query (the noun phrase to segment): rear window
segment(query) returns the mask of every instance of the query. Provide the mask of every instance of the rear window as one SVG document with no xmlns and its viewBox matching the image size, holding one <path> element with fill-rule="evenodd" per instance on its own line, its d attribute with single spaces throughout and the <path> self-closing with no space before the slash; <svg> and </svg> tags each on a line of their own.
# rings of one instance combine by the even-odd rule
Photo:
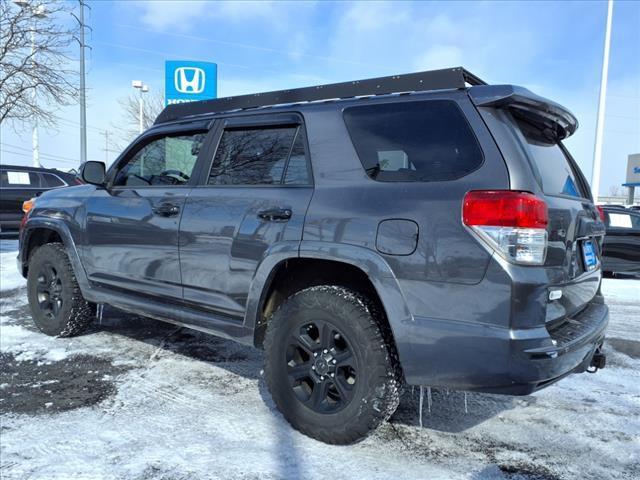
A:
<svg viewBox="0 0 640 480">
<path fill-rule="evenodd" d="M 66 185 L 60 178 L 55 175 L 47 173 L 42 173 L 41 175 L 45 185 L 50 188 L 54 188 L 64 186 Z"/>
<path fill-rule="evenodd" d="M 368 175 L 377 181 L 414 181 L 421 182 L 453 180 L 461 177 L 478 168 L 483 162 L 482 151 L 465 117 L 455 102 L 447 100 L 432 100 L 415 102 L 400 102 L 351 107 L 344 110 L 344 119 L 359 157 Z"/>
<path fill-rule="evenodd" d="M 546 136 L 543 131 L 524 121 L 517 121 L 527 142 L 534 169 L 537 171 L 542 182 L 542 189 L 546 195 L 562 195 L 583 198 L 588 198 L 581 187 L 574 169 L 559 143 Z"/>
<path fill-rule="evenodd" d="M 605 225 L 610 228 L 627 229 L 640 230 L 640 215 L 632 213 L 628 213 L 621 209 L 621 211 L 605 211 Z"/>
</svg>

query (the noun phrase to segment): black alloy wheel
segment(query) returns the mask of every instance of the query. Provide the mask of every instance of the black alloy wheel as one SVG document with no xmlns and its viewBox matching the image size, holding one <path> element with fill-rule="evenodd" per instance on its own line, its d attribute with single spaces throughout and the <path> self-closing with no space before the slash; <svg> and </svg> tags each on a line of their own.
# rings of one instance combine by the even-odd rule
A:
<svg viewBox="0 0 640 480">
<path fill-rule="evenodd" d="M 346 339 L 339 329 L 327 321 L 321 320 L 315 320 L 302 326 L 291 335 L 286 353 L 287 371 L 290 385 L 298 399 L 309 408 L 319 413 L 334 413 L 344 408 L 353 400 L 355 387 L 357 379 L 357 361 Z"/>
<path fill-rule="evenodd" d="M 64 245 L 57 243 L 49 243 L 38 247 L 33 251 L 29 253 L 29 259 L 27 281 L 27 294 L 34 323 L 44 333 L 52 336 L 67 337 L 79 334 L 95 319 L 95 304 L 86 301 L 83 297 L 68 255 Z"/>
<path fill-rule="evenodd" d="M 63 304 L 62 290 L 63 292 L 62 280 L 58 274 L 57 269 L 49 262 L 41 264 L 36 274 L 37 278 L 37 299 L 38 305 L 44 316 L 50 319 L 54 319 L 60 314 Z"/>
<path fill-rule="evenodd" d="M 403 379 L 390 329 L 378 304 L 362 293 L 338 285 L 319 285 L 305 288 L 287 297 L 269 319 L 264 342 L 265 356 L 265 380 L 277 407 L 292 426 L 306 435 L 331 444 L 349 444 L 363 439 L 393 413 L 398 405 Z"/>
</svg>

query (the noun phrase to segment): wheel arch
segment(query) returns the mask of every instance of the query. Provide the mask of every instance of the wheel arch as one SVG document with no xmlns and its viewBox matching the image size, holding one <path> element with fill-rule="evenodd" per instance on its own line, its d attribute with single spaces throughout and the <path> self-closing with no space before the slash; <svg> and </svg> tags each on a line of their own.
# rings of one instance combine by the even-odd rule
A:
<svg viewBox="0 0 640 480">
<path fill-rule="evenodd" d="M 313 285 L 333 283 L 352 288 L 371 297 L 374 301 L 378 302 L 388 324 L 391 335 L 396 348 L 400 347 L 398 336 L 402 323 L 408 321 L 412 318 L 397 281 L 386 261 L 377 253 L 362 247 L 324 242 L 302 242 L 298 255 L 292 255 L 269 263 L 268 268 L 263 261 L 254 279 L 248 301 L 245 325 L 254 331 L 254 346 L 261 347 L 269 317 L 285 297 L 296 291 Z M 397 351 L 401 358 L 403 352 Z"/>
<path fill-rule="evenodd" d="M 21 234 L 20 241 L 20 247 L 18 260 L 21 274 L 26 277 L 28 273 L 28 262 L 35 249 L 45 244 L 50 243 L 58 242 L 63 244 L 68 255 L 75 275 L 82 292 L 86 292 L 88 283 L 87 277 L 81 262 L 79 254 L 77 250 L 75 242 L 68 228 L 63 222 L 52 219 L 46 219 L 36 218 L 29 221 L 25 226 Z"/>
</svg>

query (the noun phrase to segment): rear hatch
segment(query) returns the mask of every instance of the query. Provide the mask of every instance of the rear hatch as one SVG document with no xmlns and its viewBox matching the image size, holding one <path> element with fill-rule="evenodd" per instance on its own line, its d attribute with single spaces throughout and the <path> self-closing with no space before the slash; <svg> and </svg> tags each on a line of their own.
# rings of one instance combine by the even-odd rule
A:
<svg viewBox="0 0 640 480">
<path fill-rule="evenodd" d="M 604 225 L 594 204 L 588 183 L 577 164 L 561 141 L 577 129 L 577 121 L 570 112 L 559 105 L 519 87 L 507 86 L 472 87 L 469 92 L 495 138 L 509 169 L 511 189 L 529 191 L 544 199 L 548 207 L 547 250 L 544 266 L 548 279 L 551 298 L 547 307 L 546 319 L 550 324 L 575 315 L 586 307 L 598 292 L 601 276 L 600 260 Z"/>
</svg>

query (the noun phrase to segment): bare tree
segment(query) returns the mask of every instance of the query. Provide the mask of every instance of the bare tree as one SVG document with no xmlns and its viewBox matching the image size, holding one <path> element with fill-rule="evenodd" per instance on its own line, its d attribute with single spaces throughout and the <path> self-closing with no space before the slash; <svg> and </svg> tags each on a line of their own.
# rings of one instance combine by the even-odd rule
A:
<svg viewBox="0 0 640 480">
<path fill-rule="evenodd" d="M 121 142 L 117 142 L 115 146 L 120 150 L 130 143 L 139 133 L 139 95 L 135 94 L 129 96 L 118 100 L 122 110 L 122 121 L 117 125 L 112 126 L 118 131 Z M 151 92 L 144 94 L 143 111 L 143 126 L 144 130 L 150 128 L 159 114 L 164 108 L 164 97 L 161 92 Z"/>
<path fill-rule="evenodd" d="M 55 124 L 56 117 L 54 113 L 60 105 L 68 105 L 76 102 L 78 91 L 76 83 L 78 72 L 70 66 L 71 59 L 70 48 L 78 29 L 63 16 L 70 12 L 73 5 L 53 0 L 36 0 L 19 6 L 8 0 L 0 0 L 0 124 L 8 120 L 20 122 L 30 121 L 35 118 L 49 125 Z"/>
<path fill-rule="evenodd" d="M 615 197 L 620 195 L 620 187 L 616 185 L 611 185 L 609 188 L 609 195 Z"/>
</svg>

